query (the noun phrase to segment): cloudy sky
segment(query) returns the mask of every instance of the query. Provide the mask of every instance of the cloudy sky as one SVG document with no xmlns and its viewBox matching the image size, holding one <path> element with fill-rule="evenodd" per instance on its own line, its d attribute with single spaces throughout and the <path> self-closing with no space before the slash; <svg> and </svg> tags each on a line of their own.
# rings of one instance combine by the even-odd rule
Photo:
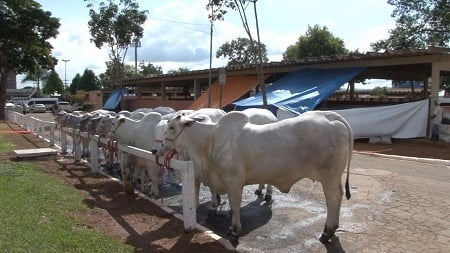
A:
<svg viewBox="0 0 450 253">
<path fill-rule="evenodd" d="M 309 25 L 326 26 L 333 35 L 344 40 L 346 48 L 353 50 L 358 49 L 363 52 L 370 51 L 370 43 L 387 38 L 389 29 L 393 28 L 395 23 L 391 15 L 393 8 L 384 0 L 258 0 L 257 5 L 261 42 L 267 46 L 269 61 L 280 61 L 286 48 L 296 42 L 300 36 L 305 34 Z M 164 73 L 182 67 L 194 70 L 209 69 L 210 24 L 205 6 L 208 0 L 138 0 L 141 10 L 148 10 L 148 18 L 144 26 L 144 35 L 141 46 L 137 51 L 137 61 L 162 66 Z M 89 19 L 88 9 L 84 0 L 36 0 L 42 5 L 42 9 L 51 12 L 53 16 L 59 18 L 61 24 L 58 37 L 50 41 L 53 46 L 53 54 L 59 61 L 55 69 L 63 80 L 66 73 L 68 84 L 77 73 L 82 74 L 85 69 L 91 69 L 98 75 L 105 71 L 105 63 L 108 59 L 108 50 L 99 49 L 91 42 L 87 23 Z M 226 59 L 215 59 L 215 52 L 223 44 L 239 37 L 247 37 L 237 12 L 230 11 L 225 17 L 224 21 L 215 22 L 213 30 L 213 67 L 221 67 L 226 65 Z M 134 48 L 130 48 L 126 57 L 126 63 L 134 65 L 135 59 Z M 250 26 L 254 27 L 253 5 L 249 5 L 247 9 Z M 18 77 L 18 88 L 34 84 L 20 82 L 22 77 Z M 65 65 L 62 59 L 70 60 Z"/>
</svg>

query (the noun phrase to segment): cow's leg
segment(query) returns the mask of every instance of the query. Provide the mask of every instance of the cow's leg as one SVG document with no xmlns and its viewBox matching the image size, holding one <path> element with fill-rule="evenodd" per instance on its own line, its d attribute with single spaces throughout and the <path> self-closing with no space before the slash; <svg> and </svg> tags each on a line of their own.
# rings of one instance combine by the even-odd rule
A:
<svg viewBox="0 0 450 253">
<path fill-rule="evenodd" d="M 232 212 L 232 219 L 230 229 L 231 235 L 236 238 L 238 237 L 241 230 L 240 211 L 240 207 L 242 199 L 242 197 L 243 185 L 239 186 L 240 185 L 230 185 L 229 187 L 229 191 L 227 192 L 229 200 L 230 207 Z"/>
<path fill-rule="evenodd" d="M 156 163 L 149 161 L 148 164 L 148 169 L 149 169 L 148 173 L 150 174 L 151 186 L 150 195 L 154 197 L 155 198 L 159 197 L 159 189 L 158 184 L 159 182 L 160 170 Z M 148 180 L 147 185 L 149 182 Z"/>
<path fill-rule="evenodd" d="M 262 192 L 264 188 L 264 184 L 259 184 L 258 188 L 259 189 L 255 190 L 255 194 L 258 195 L 262 195 Z"/>
<path fill-rule="evenodd" d="M 221 199 L 219 194 L 216 194 L 215 190 L 213 188 L 209 187 L 211 195 L 211 205 L 209 209 L 208 214 L 210 216 L 215 215 L 217 213 L 217 209 L 220 203 Z"/>
<path fill-rule="evenodd" d="M 264 200 L 268 202 L 270 202 L 272 199 L 272 195 L 273 189 L 272 191 L 272 186 L 273 185 L 267 184 L 266 194 Z"/>
<path fill-rule="evenodd" d="M 325 194 L 327 210 L 327 216 L 324 231 L 321 236 L 319 240 L 323 243 L 327 243 L 332 237 L 337 229 L 339 225 L 339 220 L 341 203 L 343 192 L 342 185 L 340 181 L 340 177 L 336 177 L 340 182 L 322 182 L 322 186 Z"/>
<path fill-rule="evenodd" d="M 146 170 L 145 166 L 140 166 L 139 168 L 139 172 L 140 184 L 141 192 L 145 194 L 149 193 L 148 190 L 148 174 Z"/>
</svg>

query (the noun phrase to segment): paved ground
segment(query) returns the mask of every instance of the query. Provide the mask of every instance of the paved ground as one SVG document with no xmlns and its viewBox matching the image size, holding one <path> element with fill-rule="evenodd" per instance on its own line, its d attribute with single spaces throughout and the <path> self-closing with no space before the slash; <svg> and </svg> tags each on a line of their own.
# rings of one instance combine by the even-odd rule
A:
<svg viewBox="0 0 450 253">
<path fill-rule="evenodd" d="M 333 242 L 325 245 L 321 244 L 318 239 L 325 223 L 326 206 L 320 184 L 307 179 L 302 180 L 293 186 L 289 194 L 285 194 L 275 191 L 272 203 L 267 203 L 253 194 L 255 186 L 245 187 L 241 211 L 243 231 L 236 249 L 242 252 L 435 252 L 442 253 L 450 251 L 450 166 L 432 163 L 426 163 L 355 154 L 350 171 L 351 199 L 342 201 L 340 227 Z M 218 234 L 226 237 L 226 229 L 230 221 L 227 202 L 225 197 L 223 206 L 217 217 L 207 218 L 208 196 L 206 190 L 201 200 L 202 205 L 198 212 L 198 222 Z M 420 139 L 420 145 L 410 145 L 408 151 L 414 146 L 418 157 L 428 152 L 433 154 L 444 153 L 439 158 L 445 157 L 449 151 L 446 144 L 432 145 Z M 158 200 L 163 204 L 177 210 L 181 210 L 177 195 Z M 396 147 L 392 146 L 370 146 L 380 152 L 388 150 L 391 154 L 395 154 Z M 173 190 L 172 185 L 161 185 L 162 189 Z M 356 143 L 355 150 L 359 149 Z"/>
<path fill-rule="evenodd" d="M 305 179 L 295 184 L 288 195 L 275 191 L 272 203 L 267 203 L 253 194 L 255 186 L 245 187 L 241 211 L 243 231 L 243 236 L 239 239 L 238 250 L 244 252 L 391 252 L 450 252 L 450 178 L 450 167 L 446 166 L 367 156 L 355 154 L 351 169 L 350 181 L 352 196 L 351 200 L 342 200 L 341 221 L 336 240 L 328 245 L 321 244 L 318 240 L 324 224 L 326 215 L 325 201 L 320 184 Z M 207 200 L 198 211 L 198 222 L 226 238 L 226 229 L 230 221 L 227 203 L 217 217 L 207 218 Z M 181 210 L 181 206 L 171 206 L 177 210 Z"/>
</svg>

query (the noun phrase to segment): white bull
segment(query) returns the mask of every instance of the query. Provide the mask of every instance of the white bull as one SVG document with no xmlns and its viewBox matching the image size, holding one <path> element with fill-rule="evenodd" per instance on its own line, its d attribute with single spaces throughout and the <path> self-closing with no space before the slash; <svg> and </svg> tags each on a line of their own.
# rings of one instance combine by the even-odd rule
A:
<svg viewBox="0 0 450 253">
<path fill-rule="evenodd" d="M 142 149 L 150 151 L 155 137 L 155 127 L 162 119 L 161 113 L 152 112 L 147 114 L 140 120 L 135 120 L 122 116 L 119 117 L 112 120 L 111 132 L 110 136 L 120 143 L 136 147 Z M 140 170 L 141 185 L 141 189 L 144 193 L 148 191 L 148 174 L 150 174 L 151 184 L 151 188 L 149 194 L 151 196 L 158 197 L 159 195 L 158 183 L 160 170 L 158 165 L 152 161 L 137 157 L 131 156 L 131 162 Z M 130 179 L 124 177 L 129 175 L 129 174 L 123 176 L 125 181 Z"/>
<path fill-rule="evenodd" d="M 232 212 L 231 231 L 233 236 L 238 236 L 241 230 L 240 209 L 243 187 L 248 184 L 267 183 L 274 185 L 283 193 L 287 193 L 294 183 L 305 177 L 321 182 L 326 199 L 327 215 L 324 231 L 320 239 L 323 243 L 328 241 L 334 234 L 339 225 L 339 216 L 343 191 L 341 180 L 342 174 L 347 167 L 347 177 L 345 185 L 347 199 L 350 199 L 349 182 L 349 170 L 353 146 L 353 140 L 352 131 L 348 123 L 339 114 L 332 112 L 314 111 L 305 113 L 297 117 L 263 125 L 257 125 L 249 123 L 248 116 L 241 112 L 232 112 L 227 114 L 216 124 L 210 124 L 200 123 L 189 117 L 180 116 L 170 121 L 165 137 L 167 141 L 171 141 L 176 149 L 185 149 L 192 161 L 201 165 L 202 172 L 202 182 L 206 185 L 211 187 L 219 194 L 227 194 Z"/>
<path fill-rule="evenodd" d="M 163 155 L 168 151 L 173 148 L 170 143 L 165 142 L 163 145 L 164 135 L 167 130 L 169 120 L 180 115 L 188 116 L 205 122 L 209 122 L 213 123 L 218 121 L 227 113 L 221 109 L 213 108 L 202 108 L 195 111 L 186 110 L 182 110 L 170 115 L 156 126 L 154 143 L 152 149 L 152 154 Z M 199 204 L 199 193 L 201 181 L 201 174 L 202 172 L 198 164 L 196 164 L 194 160 L 195 186 L 195 192 L 196 206 L 200 205 Z M 211 205 L 214 210 L 218 207 L 220 197 L 216 195 L 212 188 L 210 188 L 212 197 L 212 201 Z M 182 149 L 178 149 L 177 152 L 179 156 L 178 159 L 183 160 L 190 160 L 189 155 Z"/>
<path fill-rule="evenodd" d="M 269 110 L 268 109 L 256 108 L 249 108 L 242 111 L 244 113 L 248 116 L 249 120 L 249 122 L 254 124 L 261 125 L 271 123 L 273 123 L 277 121 L 277 117 Z M 266 190 L 265 201 L 271 201 L 272 197 L 272 186 L 268 183 Z M 262 192 L 264 188 L 264 184 L 259 184 L 258 188 L 255 192 L 255 194 L 260 195 L 262 195 Z"/>
</svg>

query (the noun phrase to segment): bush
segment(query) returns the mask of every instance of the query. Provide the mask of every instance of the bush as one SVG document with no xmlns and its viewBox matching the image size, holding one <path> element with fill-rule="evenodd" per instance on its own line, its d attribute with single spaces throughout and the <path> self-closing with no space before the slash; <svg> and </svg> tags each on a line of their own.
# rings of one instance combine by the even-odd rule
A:
<svg viewBox="0 0 450 253">
<path fill-rule="evenodd" d="M 82 109 L 84 111 L 85 111 L 89 112 L 95 110 L 96 106 L 96 104 L 92 103 L 85 102 L 84 104 L 83 102 Z"/>
</svg>

